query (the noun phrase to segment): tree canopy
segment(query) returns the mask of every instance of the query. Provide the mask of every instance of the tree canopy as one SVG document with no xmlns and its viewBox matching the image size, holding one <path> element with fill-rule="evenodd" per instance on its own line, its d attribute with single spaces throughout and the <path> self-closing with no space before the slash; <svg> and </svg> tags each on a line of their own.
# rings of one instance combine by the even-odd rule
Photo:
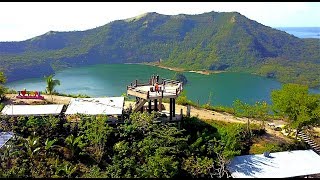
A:
<svg viewBox="0 0 320 180">
<path fill-rule="evenodd" d="M 0 127 L 6 131 L 12 131 L 16 134 L 16 138 L 8 143 L 8 145 L 0 149 L 0 177 L 83 177 L 128 178 L 132 177 L 151 178 L 196 177 L 226 177 L 228 173 L 224 170 L 228 162 L 234 155 L 238 155 L 246 148 L 243 142 L 246 138 L 246 134 L 242 125 L 237 125 L 225 127 L 219 127 L 201 122 L 196 118 L 187 118 L 180 128 L 174 123 L 159 124 L 151 123 L 156 114 L 139 113 L 133 113 L 128 122 L 112 126 L 106 123 L 107 117 L 101 116 L 86 116 L 78 115 L 78 122 L 72 122 L 53 117 L 18 117 L 18 119 L 8 117 L 4 117 Z"/>
<path fill-rule="evenodd" d="M 284 84 L 281 89 L 272 91 L 271 95 L 273 106 L 273 111 L 277 114 L 286 115 L 289 119 L 290 125 L 295 128 L 300 128 L 305 125 L 318 121 L 319 116 L 320 100 L 320 96 L 317 94 L 310 94 L 308 87 L 304 85 L 292 84 Z"/>
<path fill-rule="evenodd" d="M 47 77 L 46 76 L 44 77 L 46 81 L 46 86 L 47 84 L 46 88 L 46 92 L 51 95 L 55 92 L 54 88 L 58 85 L 60 85 L 60 81 L 56 79 L 53 79 L 53 75 L 51 75 Z"/>
<path fill-rule="evenodd" d="M 3 84 L 6 82 L 6 78 L 3 72 L 0 71 L 0 101 L 5 91 L 5 88 Z"/>
</svg>

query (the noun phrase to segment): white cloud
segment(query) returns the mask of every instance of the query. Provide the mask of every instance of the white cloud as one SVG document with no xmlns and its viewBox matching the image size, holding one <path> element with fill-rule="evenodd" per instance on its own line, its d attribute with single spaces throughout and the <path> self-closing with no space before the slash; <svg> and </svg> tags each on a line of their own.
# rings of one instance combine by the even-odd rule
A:
<svg viewBox="0 0 320 180">
<path fill-rule="evenodd" d="M 58 31 L 62 31 L 85 30 L 106 24 L 111 21 L 115 20 L 124 19 L 139 15 L 148 12 L 156 12 L 163 14 L 171 15 L 184 13 L 185 14 L 198 14 L 206 12 L 215 11 L 224 12 L 237 11 L 251 19 L 268 26 L 274 27 L 285 26 L 320 26 L 320 3 L 316 2 L 312 3 L 298 2 L 293 2 L 289 3 L 283 2 L 271 2 L 267 3 L 257 2 L 252 3 L 246 2 L 226 2 L 157 2 L 96 2 L 92 3 L 88 2 L 43 2 L 39 3 L 35 2 L 0 2 L 0 41 L 9 41 L 24 40 L 39 35 L 43 34 L 51 30 Z"/>
</svg>

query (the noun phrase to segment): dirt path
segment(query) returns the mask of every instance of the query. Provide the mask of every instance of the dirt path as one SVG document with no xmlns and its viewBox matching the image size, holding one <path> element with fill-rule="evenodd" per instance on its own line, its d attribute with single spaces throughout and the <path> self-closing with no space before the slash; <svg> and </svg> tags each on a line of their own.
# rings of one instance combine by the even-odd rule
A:
<svg viewBox="0 0 320 180">
<path fill-rule="evenodd" d="M 209 122 L 216 121 L 220 121 L 232 123 L 247 123 L 247 118 L 245 118 L 235 117 L 234 115 L 224 112 L 218 112 L 200 108 L 191 107 L 190 114 L 191 118 L 193 116 L 203 120 L 204 121 Z M 276 131 L 267 125 L 267 121 L 266 124 L 265 128 L 268 135 L 269 136 L 265 136 L 270 138 L 280 140 L 278 141 L 287 142 L 292 140 L 290 139 L 284 135 L 279 131 Z M 176 114 L 180 113 L 180 109 L 184 110 L 183 111 L 183 114 L 186 115 L 187 109 L 187 107 L 185 106 L 180 105 L 176 105 Z M 125 107 L 129 107 L 129 103 L 130 104 L 134 107 L 135 102 L 126 101 L 125 103 Z M 253 119 L 250 119 L 250 123 L 262 124 L 261 123 L 261 121 Z M 277 120 L 274 120 L 273 123 L 278 124 L 286 124 L 285 122 Z M 169 109 L 169 103 L 163 103 L 165 109 Z"/>
<path fill-rule="evenodd" d="M 235 117 L 234 115 L 224 112 L 219 112 L 205 109 L 199 108 L 191 107 L 190 115 L 196 117 L 200 118 L 200 119 L 208 121 L 213 120 L 228 122 L 239 123 L 247 123 L 247 118 L 245 118 Z M 181 108 L 183 110 L 183 114 L 186 115 L 187 109 L 187 107 L 185 106 L 180 105 L 176 105 L 176 114 L 180 113 Z M 133 108 L 135 103 L 136 102 L 132 102 L 126 101 L 125 104 L 126 107 L 129 107 L 129 104 L 131 104 Z M 169 103 L 163 103 L 165 109 L 169 109 Z M 250 122 L 257 123 L 261 123 L 261 121 L 250 119 Z"/>
</svg>

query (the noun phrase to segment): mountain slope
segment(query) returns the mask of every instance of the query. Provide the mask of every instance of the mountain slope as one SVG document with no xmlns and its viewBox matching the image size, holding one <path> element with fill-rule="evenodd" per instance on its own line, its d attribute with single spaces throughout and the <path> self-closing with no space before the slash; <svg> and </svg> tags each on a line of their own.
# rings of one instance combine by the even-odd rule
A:
<svg viewBox="0 0 320 180">
<path fill-rule="evenodd" d="M 103 26 L 85 31 L 63 32 L 55 32 L 51 31 L 43 35 L 21 42 L 0 42 L 0 71 L 5 71 L 9 81 L 30 77 L 37 77 L 45 75 L 66 67 L 103 63 L 126 63 L 149 62 L 162 60 L 163 65 L 181 67 L 192 70 L 203 69 L 215 70 L 244 71 L 255 73 L 278 79 L 283 82 L 295 82 L 309 85 L 313 87 L 319 86 L 320 78 L 320 39 L 301 39 L 281 31 L 263 25 L 236 12 L 224 13 L 212 12 L 196 15 L 187 15 L 183 14 L 171 16 L 158 14 L 153 12 L 144 14 L 133 18 L 114 21 Z"/>
</svg>

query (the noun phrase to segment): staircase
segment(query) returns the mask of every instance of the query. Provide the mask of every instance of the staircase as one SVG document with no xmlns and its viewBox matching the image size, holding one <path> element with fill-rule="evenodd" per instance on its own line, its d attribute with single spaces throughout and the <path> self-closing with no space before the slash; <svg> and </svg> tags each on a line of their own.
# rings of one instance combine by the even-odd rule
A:
<svg viewBox="0 0 320 180">
<path fill-rule="evenodd" d="M 143 105 L 148 101 L 144 99 L 140 99 L 138 103 L 137 105 L 136 103 L 135 109 L 134 107 L 133 112 L 138 112 L 143 106 Z"/>
<path fill-rule="evenodd" d="M 308 144 L 309 144 L 312 149 L 318 154 L 320 155 L 320 146 L 317 144 L 311 139 L 310 138 L 309 136 L 305 134 L 301 131 L 298 133 L 298 136 Z"/>
</svg>

